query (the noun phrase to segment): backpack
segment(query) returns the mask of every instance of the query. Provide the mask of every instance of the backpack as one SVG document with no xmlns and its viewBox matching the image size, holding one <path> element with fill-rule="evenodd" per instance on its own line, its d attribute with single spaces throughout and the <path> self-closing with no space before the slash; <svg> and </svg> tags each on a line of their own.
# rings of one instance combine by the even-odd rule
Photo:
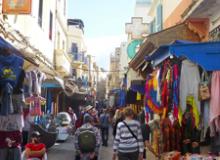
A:
<svg viewBox="0 0 220 160">
<path fill-rule="evenodd" d="M 80 129 L 80 133 L 78 137 L 78 141 L 80 150 L 82 153 L 88 153 L 93 152 L 95 151 L 96 143 L 96 137 L 94 132 L 91 128 L 89 129 Z"/>
</svg>

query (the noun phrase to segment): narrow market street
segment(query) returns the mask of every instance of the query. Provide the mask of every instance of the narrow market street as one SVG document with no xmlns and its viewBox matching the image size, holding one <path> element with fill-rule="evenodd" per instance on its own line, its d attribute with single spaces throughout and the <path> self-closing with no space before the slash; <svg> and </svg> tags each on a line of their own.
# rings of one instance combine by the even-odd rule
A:
<svg viewBox="0 0 220 160">
<path fill-rule="evenodd" d="M 220 10 L 220 0 L 111 0 L 107 1 L 95 0 L 1 0 L 0 29 L 0 160 L 129 160 L 220 160 Z"/>
<path fill-rule="evenodd" d="M 74 138 L 72 135 L 66 142 L 56 143 L 53 147 L 48 150 L 48 156 L 49 160 L 74 160 L 75 155 L 74 142 Z M 112 146 L 113 138 L 114 137 L 110 136 L 109 141 L 109 145 L 108 147 L 104 147 L 102 146 L 100 150 L 100 159 L 98 160 L 111 160 L 112 158 L 113 153 L 112 152 Z"/>
</svg>

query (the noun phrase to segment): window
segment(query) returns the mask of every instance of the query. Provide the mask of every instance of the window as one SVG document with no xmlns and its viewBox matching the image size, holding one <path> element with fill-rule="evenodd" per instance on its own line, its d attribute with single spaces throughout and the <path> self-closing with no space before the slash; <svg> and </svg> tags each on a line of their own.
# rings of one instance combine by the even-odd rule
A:
<svg viewBox="0 0 220 160">
<path fill-rule="evenodd" d="M 49 39 L 52 40 L 53 24 L 53 14 L 50 10 L 50 14 L 49 25 Z"/>
<path fill-rule="evenodd" d="M 154 33 L 155 31 L 155 19 L 151 22 L 150 27 L 150 33 Z"/>
<path fill-rule="evenodd" d="M 39 4 L 38 17 L 38 23 L 40 27 L 42 27 L 42 23 L 43 9 L 43 0 L 39 0 Z"/>
<path fill-rule="evenodd" d="M 161 31 L 162 29 L 163 19 L 162 15 L 163 17 L 162 8 L 162 4 L 159 4 L 157 7 L 157 16 L 156 23 L 157 23 L 156 27 L 156 31 Z"/>
<path fill-rule="evenodd" d="M 72 54 L 77 53 L 78 53 L 78 47 L 76 43 L 72 43 L 71 49 L 71 53 L 74 53 Z"/>
</svg>

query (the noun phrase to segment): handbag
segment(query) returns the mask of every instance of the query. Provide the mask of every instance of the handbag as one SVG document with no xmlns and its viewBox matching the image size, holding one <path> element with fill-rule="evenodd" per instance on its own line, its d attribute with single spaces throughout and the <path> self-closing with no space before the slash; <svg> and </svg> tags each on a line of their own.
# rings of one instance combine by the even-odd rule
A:
<svg viewBox="0 0 220 160">
<path fill-rule="evenodd" d="M 207 72 L 204 71 L 202 74 L 201 82 L 199 84 L 199 99 L 202 100 L 206 100 L 210 99 L 211 95 L 210 96 L 209 83 L 209 78 Z"/>
</svg>

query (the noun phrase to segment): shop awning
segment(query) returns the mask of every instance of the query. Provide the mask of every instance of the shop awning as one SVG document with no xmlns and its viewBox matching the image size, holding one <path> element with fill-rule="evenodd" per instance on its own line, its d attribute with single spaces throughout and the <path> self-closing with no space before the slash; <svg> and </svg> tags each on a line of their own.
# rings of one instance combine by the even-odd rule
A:
<svg viewBox="0 0 220 160">
<path fill-rule="evenodd" d="M 151 56 L 146 57 L 146 61 L 151 61 L 154 66 L 158 65 L 160 63 L 167 58 L 172 55 L 177 57 L 181 57 L 186 58 L 199 65 L 204 69 L 208 71 L 219 70 L 220 70 L 220 46 L 220 42 L 206 42 L 198 43 L 186 41 L 179 41 L 179 40 L 169 45 L 165 45 L 161 46 L 156 50 L 153 52 Z"/>
<path fill-rule="evenodd" d="M 147 61 L 151 61 L 151 64 L 154 66 L 156 66 L 166 59 L 171 55 L 170 52 L 170 46 L 177 44 L 188 44 L 193 43 L 195 42 L 181 40 L 177 40 L 171 43 L 172 44 L 163 45 L 159 47 L 151 53 L 151 55 L 145 57 L 146 62 Z"/>
<path fill-rule="evenodd" d="M 181 44 L 177 44 L 170 46 L 170 52 L 171 54 L 176 56 L 177 57 L 185 57 L 192 61 L 193 62 L 199 65 L 204 69 L 208 71 L 220 70 L 220 41 L 218 42 L 207 42 L 199 43 Z"/>
</svg>

